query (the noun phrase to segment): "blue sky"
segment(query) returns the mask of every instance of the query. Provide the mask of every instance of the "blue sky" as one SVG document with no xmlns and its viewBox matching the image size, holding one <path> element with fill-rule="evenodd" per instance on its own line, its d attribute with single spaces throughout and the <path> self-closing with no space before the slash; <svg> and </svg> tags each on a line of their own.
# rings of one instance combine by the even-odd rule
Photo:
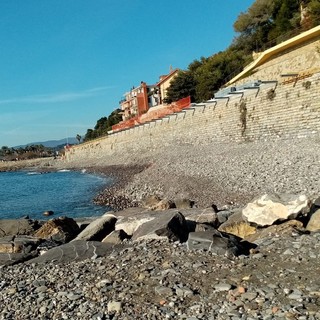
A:
<svg viewBox="0 0 320 320">
<path fill-rule="evenodd" d="M 14 146 L 32 142 L 75 137 L 77 133 L 84 135 L 88 128 L 93 128 L 99 118 L 107 116 L 116 108 L 124 93 L 142 81 L 152 84 L 157 82 L 160 75 L 168 73 L 170 67 L 185 69 L 193 60 L 209 56 L 228 47 L 235 35 L 232 25 L 241 11 L 246 11 L 255 0 L 226 0 L 222 1 L 206 0 L 162 0 L 158 1 L 134 0 L 0 0 L 0 146 Z"/>
</svg>

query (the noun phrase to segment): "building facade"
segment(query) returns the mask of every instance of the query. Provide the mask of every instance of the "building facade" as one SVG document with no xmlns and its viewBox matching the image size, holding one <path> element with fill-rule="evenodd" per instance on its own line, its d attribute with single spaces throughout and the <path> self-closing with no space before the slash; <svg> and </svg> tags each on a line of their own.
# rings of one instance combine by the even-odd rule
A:
<svg viewBox="0 0 320 320">
<path fill-rule="evenodd" d="M 156 90 L 156 85 L 147 85 L 143 80 L 138 87 L 134 87 L 128 92 L 124 93 L 124 99 L 120 101 L 120 107 L 122 111 L 122 115 L 123 121 L 127 120 L 135 116 L 139 116 L 147 112 L 151 107 L 155 106 L 158 102 L 157 98 L 155 94 Z"/>
<path fill-rule="evenodd" d="M 160 76 L 159 82 L 154 85 L 148 85 L 142 81 L 138 87 L 134 87 L 128 92 L 124 93 L 124 99 L 120 101 L 120 108 L 122 111 L 122 117 L 123 121 L 128 120 L 136 116 L 140 116 L 148 111 L 150 108 L 163 105 L 163 102 L 166 97 L 166 92 L 172 80 L 178 73 L 179 69 L 170 70 L 169 74 Z"/>
<path fill-rule="evenodd" d="M 166 97 L 166 92 L 171 82 L 178 73 L 179 69 L 173 69 L 175 70 L 170 70 L 170 72 L 169 74 L 160 76 L 159 82 L 156 85 L 158 92 L 159 97 L 158 98 L 158 103 L 159 105 L 163 104 L 163 101 Z"/>
</svg>

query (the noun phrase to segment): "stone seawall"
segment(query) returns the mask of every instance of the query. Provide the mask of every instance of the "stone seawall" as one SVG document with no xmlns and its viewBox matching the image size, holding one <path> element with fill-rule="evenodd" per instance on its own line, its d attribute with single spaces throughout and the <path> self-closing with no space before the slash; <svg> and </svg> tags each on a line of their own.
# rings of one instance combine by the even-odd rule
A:
<svg viewBox="0 0 320 320">
<path fill-rule="evenodd" d="M 237 84 L 245 83 L 249 81 L 255 81 L 259 79 L 271 80 L 277 80 L 281 82 L 291 77 L 284 77 L 284 75 L 297 74 L 302 74 L 312 72 L 319 72 L 320 68 L 320 37 L 317 37 L 301 44 L 285 50 L 273 56 L 267 61 L 252 70 L 252 74 L 241 80 L 237 81 Z"/>
<path fill-rule="evenodd" d="M 235 94 L 229 100 L 223 99 L 205 107 L 199 106 L 168 117 L 102 138 L 73 147 L 67 156 L 68 160 L 97 159 L 119 153 L 142 153 L 148 150 L 148 152 L 171 145 L 197 145 L 203 143 L 220 142 L 238 142 L 264 140 L 272 140 L 278 138 L 289 139 L 313 137 L 318 138 L 320 131 L 320 72 L 287 84 L 267 83 L 262 84 L 259 89 L 246 90 L 243 95 Z"/>
</svg>

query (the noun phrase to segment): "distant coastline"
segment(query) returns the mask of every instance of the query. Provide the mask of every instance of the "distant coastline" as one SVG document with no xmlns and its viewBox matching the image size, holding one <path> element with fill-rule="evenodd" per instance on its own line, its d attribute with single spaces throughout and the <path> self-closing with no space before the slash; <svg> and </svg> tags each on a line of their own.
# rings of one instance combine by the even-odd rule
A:
<svg viewBox="0 0 320 320">
<path fill-rule="evenodd" d="M 320 158 L 320 142 L 316 139 L 298 139 L 293 142 L 281 139 L 273 141 L 260 141 L 244 143 L 238 143 L 232 142 L 220 144 L 209 142 L 197 145 L 183 145 L 159 146 L 157 150 L 151 150 L 111 153 L 106 151 L 99 154 L 99 158 L 86 158 L 70 160 L 39 159 L 6 163 L 0 163 L 0 171 L 19 170 L 25 168 L 48 171 L 52 170 L 69 169 L 80 171 L 84 169 L 88 172 L 110 176 L 114 181 L 113 185 L 100 195 L 100 203 L 110 202 L 115 209 L 122 209 L 126 206 L 135 206 L 140 204 L 144 197 L 154 195 L 168 199 L 186 198 L 192 200 L 199 207 L 208 207 L 214 204 L 221 208 L 225 206 L 239 206 L 266 192 L 279 193 L 303 193 L 311 197 L 317 196 L 320 191 L 320 180 L 315 178 L 318 174 L 318 165 Z M 300 156 L 303 149 L 303 160 Z"/>
</svg>

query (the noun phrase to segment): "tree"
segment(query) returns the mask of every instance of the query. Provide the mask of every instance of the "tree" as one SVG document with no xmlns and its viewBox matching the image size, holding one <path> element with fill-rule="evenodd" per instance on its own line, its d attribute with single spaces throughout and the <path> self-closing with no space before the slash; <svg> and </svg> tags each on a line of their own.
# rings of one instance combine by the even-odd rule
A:
<svg viewBox="0 0 320 320">
<path fill-rule="evenodd" d="M 213 97 L 214 93 L 220 89 L 225 83 L 242 70 L 246 65 L 252 61 L 252 52 L 264 50 L 280 41 L 285 40 L 294 35 L 300 27 L 307 29 L 320 24 L 320 0 L 256 0 L 248 9 L 246 12 L 241 12 L 234 23 L 234 30 L 238 33 L 237 36 L 226 50 L 191 62 L 186 71 L 182 71 L 172 80 L 167 92 L 167 96 L 165 102 L 171 103 L 185 97 L 190 96 L 192 101 L 198 102 L 205 101 Z M 121 121 L 121 110 L 117 109 L 108 117 L 104 117 L 98 120 L 94 129 L 88 129 L 84 139 L 84 141 L 90 140 L 102 135 L 106 135 L 113 125 Z"/>
<path fill-rule="evenodd" d="M 308 5 L 308 9 L 307 9 L 309 20 L 310 18 L 310 27 L 312 27 L 316 26 L 320 24 L 320 4 L 319 0 L 311 0 L 309 4 Z"/>
<path fill-rule="evenodd" d="M 166 93 L 166 97 L 164 100 L 165 103 L 169 103 L 180 100 L 181 99 L 189 96 L 191 97 L 191 101 L 195 101 L 195 88 L 196 86 L 194 78 L 192 73 L 187 71 L 179 71 L 177 75 L 171 82 L 169 88 L 168 88 Z"/>
<path fill-rule="evenodd" d="M 246 12 L 240 14 L 234 24 L 234 30 L 239 33 L 239 36 L 235 39 L 234 44 L 239 44 L 242 48 L 246 54 L 250 54 L 254 50 L 258 50 L 263 47 L 268 40 L 268 35 L 273 26 L 273 22 L 274 2 L 273 0 L 256 0 L 252 5 Z"/>
<path fill-rule="evenodd" d="M 274 0 L 256 0 L 252 5 L 246 12 L 240 14 L 234 24 L 234 28 L 236 32 L 250 34 L 256 33 L 258 29 L 266 25 L 270 25 L 273 11 Z"/>
<path fill-rule="evenodd" d="M 96 138 L 97 137 L 95 131 L 92 129 L 87 129 L 87 131 L 84 138 L 84 141 L 88 141 Z"/>
<path fill-rule="evenodd" d="M 7 146 L 3 146 L 0 151 L 0 155 L 2 155 L 4 159 L 10 160 L 17 159 L 18 157 L 19 160 L 36 158 L 43 157 L 48 157 L 52 155 L 53 153 L 53 149 L 51 148 L 45 147 L 41 144 L 37 145 L 28 145 L 24 147 L 20 147 L 16 149 L 12 148 L 8 148 Z"/>
<path fill-rule="evenodd" d="M 205 63 L 203 63 L 201 67 L 197 68 L 194 76 L 196 81 L 196 92 L 197 102 L 205 101 L 213 98 L 215 92 L 219 90 L 229 79 L 230 75 L 240 72 L 248 60 L 248 58 L 243 51 L 239 50 L 235 47 L 231 47 L 224 51 L 216 54 L 207 59 Z"/>
<path fill-rule="evenodd" d="M 269 33 L 269 39 L 273 39 L 279 37 L 300 26 L 300 5 L 299 1 L 295 0 L 274 0 L 274 4 L 272 16 L 273 20 L 273 24 L 272 29 Z"/>
<path fill-rule="evenodd" d="M 87 141 L 98 138 L 99 137 L 107 135 L 110 130 L 112 129 L 112 125 L 116 124 L 122 121 L 122 117 L 120 113 L 121 111 L 120 109 L 116 109 L 107 117 L 103 117 L 98 120 L 94 128 L 95 129 L 87 129 L 87 131 L 83 139 L 83 141 Z"/>
<path fill-rule="evenodd" d="M 2 145 L 1 152 L 3 155 L 7 155 L 11 153 L 11 149 L 7 146 L 3 146 Z"/>
<path fill-rule="evenodd" d="M 122 121 L 121 109 L 117 109 L 115 110 L 109 115 L 108 120 L 108 130 L 111 130 L 112 126 L 120 122 L 121 121 Z"/>
</svg>

